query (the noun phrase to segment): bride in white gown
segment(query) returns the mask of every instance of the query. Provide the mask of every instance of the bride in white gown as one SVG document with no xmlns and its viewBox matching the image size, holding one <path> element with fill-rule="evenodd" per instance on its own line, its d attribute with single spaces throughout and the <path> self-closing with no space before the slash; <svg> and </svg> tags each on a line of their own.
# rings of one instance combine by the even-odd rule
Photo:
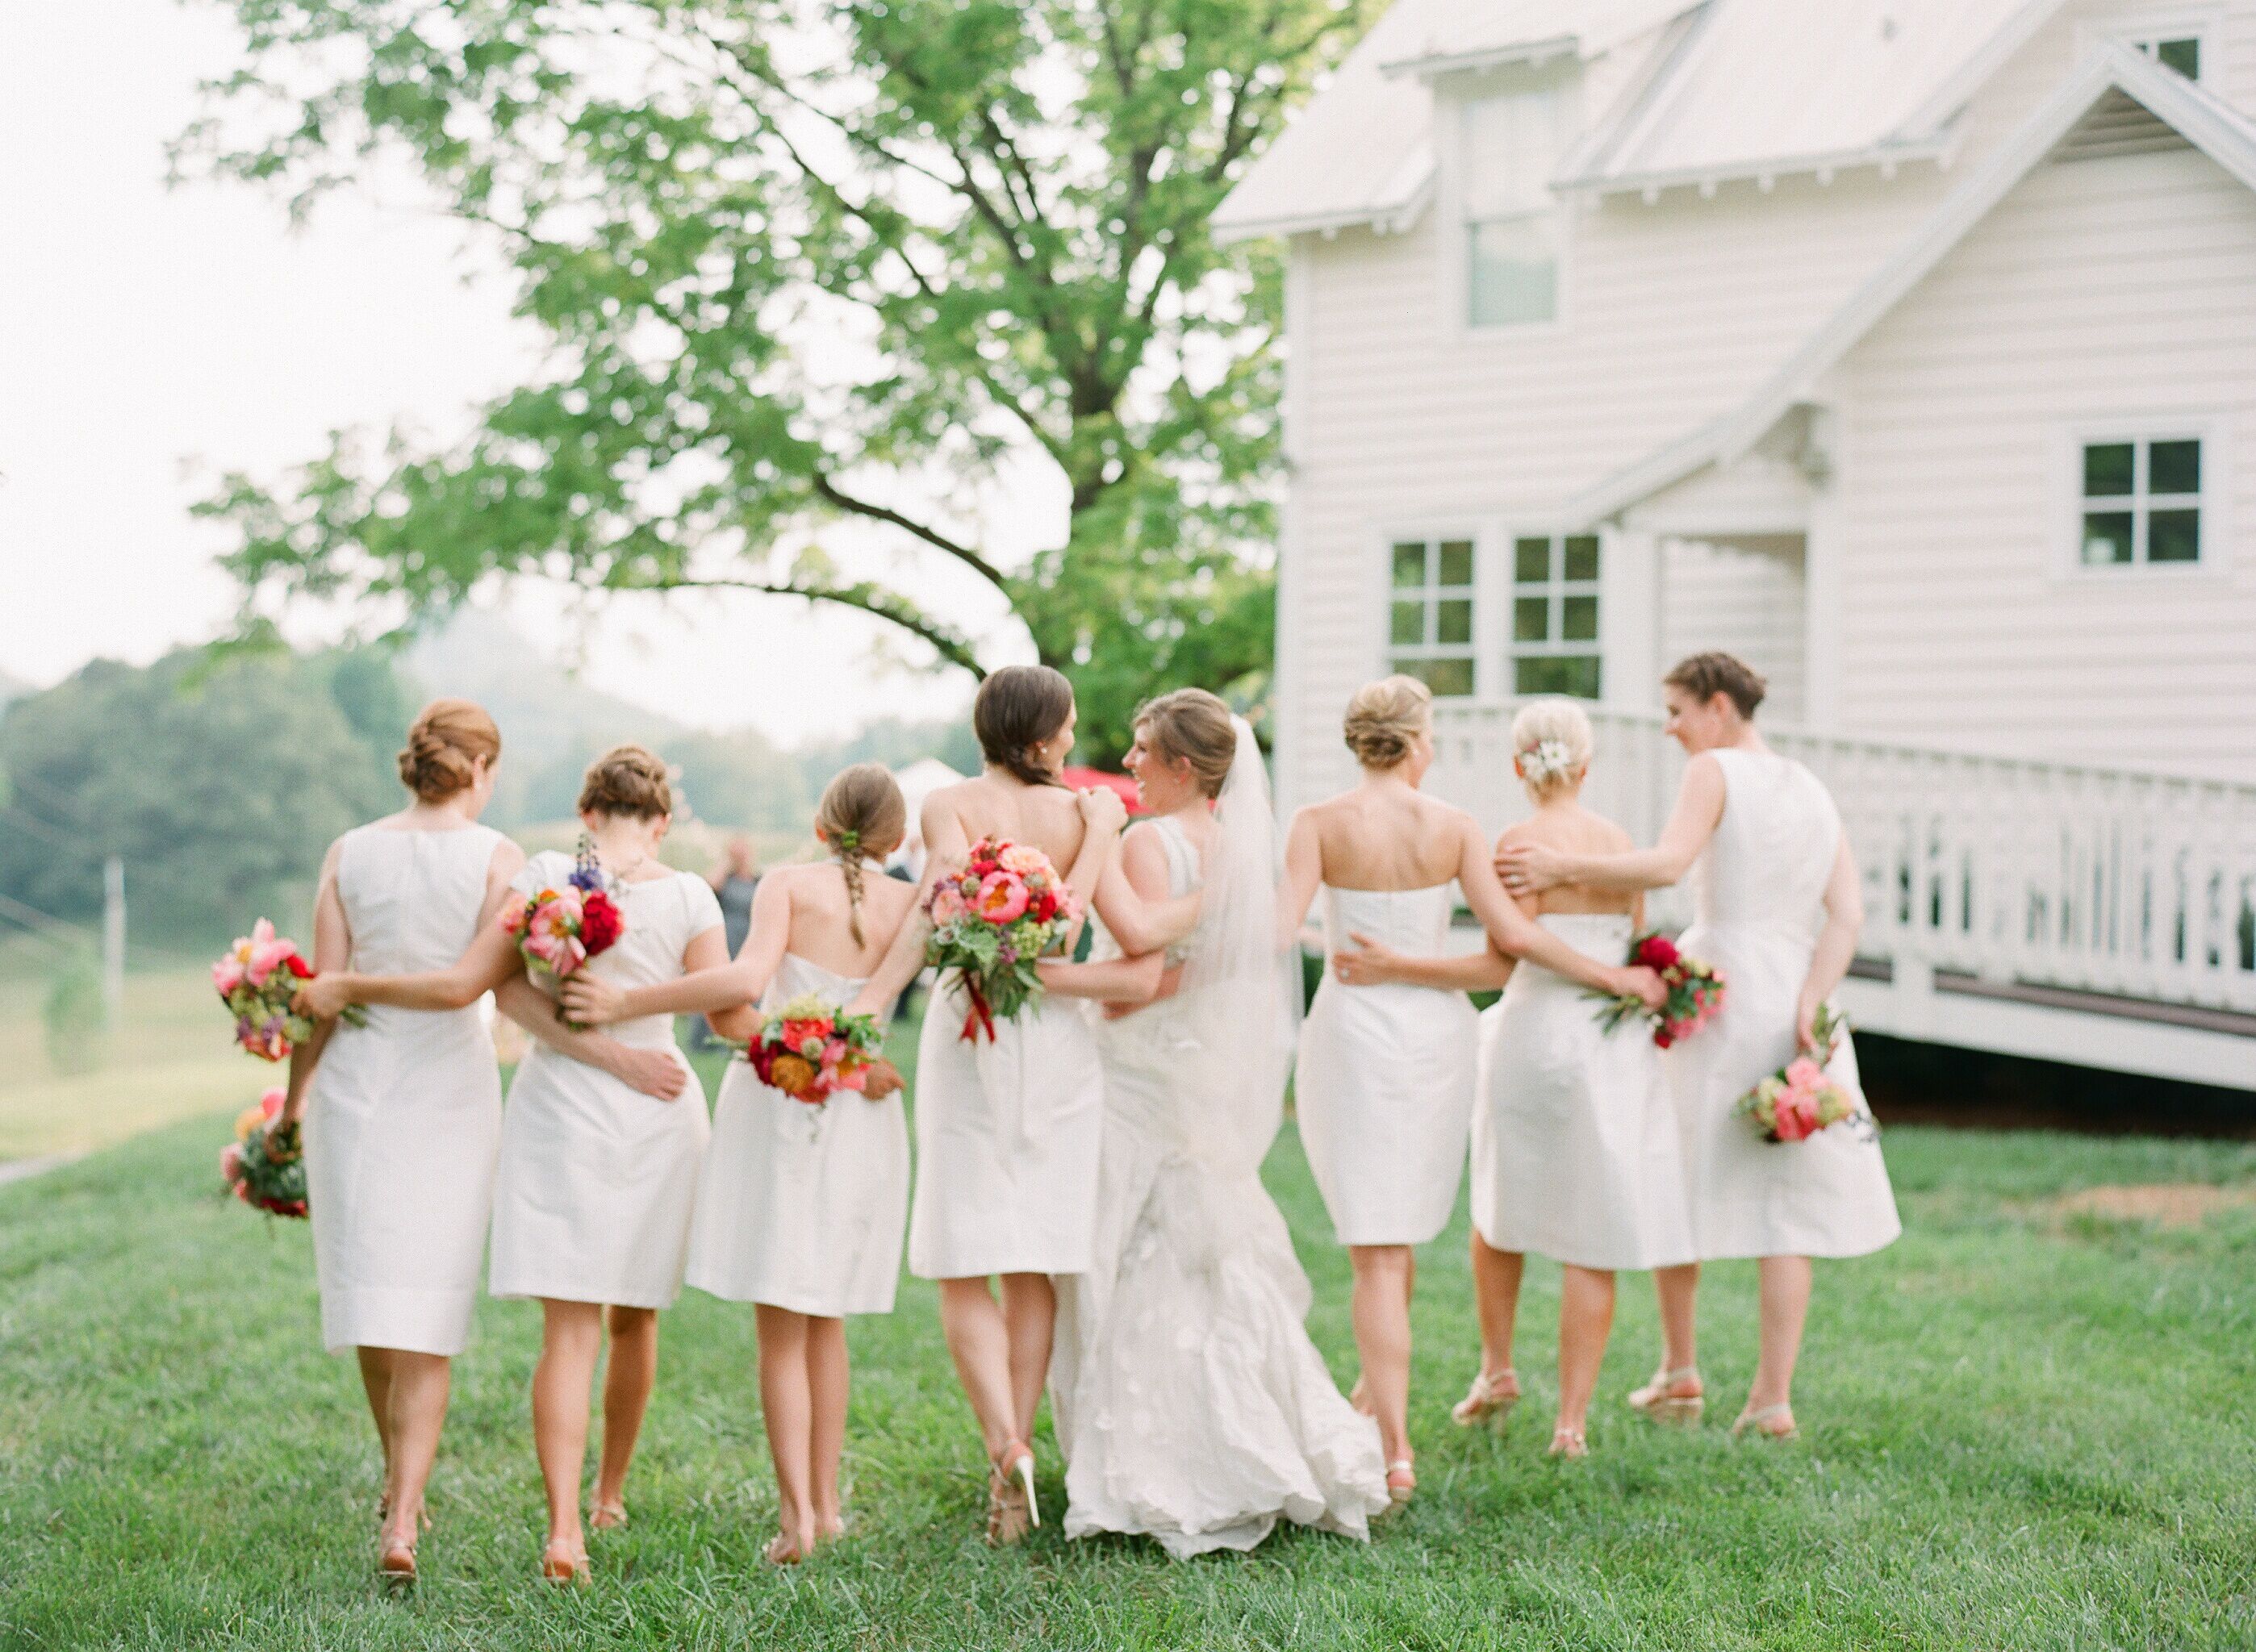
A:
<svg viewBox="0 0 2256 1652">
<path fill-rule="evenodd" d="M 1051 991 L 1109 1002 L 1117 1010 L 1099 1033 L 1106 1089 L 1096 1229 L 1089 1267 L 1059 1283 L 1059 1315 L 1050 1387 L 1057 1436 L 1068 1460 L 1068 1536 L 1109 1532 L 1152 1536 L 1177 1558 L 1219 1549 L 1252 1549 L 1283 1519 L 1360 1538 L 1389 1502 L 1377 1427 L 1343 1396 L 1303 1326 L 1311 1296 L 1282 1217 L 1259 1180 L 1259 1166 L 1279 1125 L 1300 982 L 1275 943 L 1274 827 L 1261 760 L 1250 729 L 1211 694 L 1187 690 L 1155 700 L 1139 714 L 1130 763 L 1153 819 L 1128 835 L 1117 878 L 1098 893 L 1098 912 L 1132 930 L 1137 905 L 1205 887 L 1199 926 L 1185 948 L 1127 959 L 1108 932 L 1090 964 L 1044 966 Z"/>
</svg>

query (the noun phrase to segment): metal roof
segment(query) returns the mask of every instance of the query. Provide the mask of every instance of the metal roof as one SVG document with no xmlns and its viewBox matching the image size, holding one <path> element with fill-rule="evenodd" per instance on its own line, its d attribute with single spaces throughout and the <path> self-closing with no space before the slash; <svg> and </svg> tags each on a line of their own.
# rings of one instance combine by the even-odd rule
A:
<svg viewBox="0 0 2256 1652">
<path fill-rule="evenodd" d="M 1382 65 L 1388 74 L 1430 75 L 1572 53 L 1585 58 L 1599 56 L 1703 4 L 1706 0 L 1459 0 L 1459 4 L 1422 10 L 1417 16 L 1414 42 Z"/>
</svg>

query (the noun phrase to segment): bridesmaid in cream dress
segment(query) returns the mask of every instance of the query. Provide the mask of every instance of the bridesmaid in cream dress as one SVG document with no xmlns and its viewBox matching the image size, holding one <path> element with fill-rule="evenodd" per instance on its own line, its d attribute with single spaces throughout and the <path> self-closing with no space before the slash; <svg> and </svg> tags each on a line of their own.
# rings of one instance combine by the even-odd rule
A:
<svg viewBox="0 0 2256 1652">
<path fill-rule="evenodd" d="M 321 1294 L 323 1341 L 333 1353 L 355 1349 L 385 1463 L 379 1566 L 391 1578 L 412 1579 L 426 1492 L 448 1404 L 451 1360 L 465 1347 L 487 1233 L 501 1126 L 501 1097 L 492 1043 L 472 1002 L 415 1009 L 371 1003 L 364 1026 L 341 1025 L 333 1017 L 351 997 L 352 974 L 436 969 L 452 962 L 499 911 L 524 856 L 512 842 L 476 821 L 491 795 L 501 738 L 489 714 L 468 700 L 435 700 L 417 717 L 398 764 L 414 802 L 402 812 L 345 833 L 327 854 L 317 894 L 313 961 L 322 975 L 304 1002 L 316 1031 L 293 1055 L 282 1125 L 304 1116 L 311 1221 Z M 622 1080 L 671 1094 L 681 1081 L 607 1038 L 568 1036 L 533 1005 L 514 998 L 507 1006 L 546 1037 L 569 1039 L 586 1058 L 608 1062 Z"/>
<path fill-rule="evenodd" d="M 624 1523 L 624 1485 L 656 1375 L 658 1312 L 676 1299 L 681 1282 L 695 1182 L 710 1128 L 701 1090 L 674 1044 L 670 1017 L 653 1016 L 617 1024 L 610 1037 L 677 1066 L 683 1081 L 673 1100 L 655 1101 L 571 1051 L 537 1046 L 516 1073 L 505 1111 L 497 1165 L 489 1287 L 496 1297 L 539 1299 L 545 1333 L 532 1392 L 535 1440 L 547 1494 L 549 1527 L 539 1572 L 553 1582 L 581 1582 L 589 1572 L 580 1511 L 591 1388 L 608 1332 L 603 1436 L 592 1518 L 598 1529 Z M 673 808 L 666 765 L 642 747 L 623 746 L 599 757 L 584 777 L 579 809 L 604 882 L 622 909 L 624 927 L 617 943 L 583 967 L 596 975 L 633 986 L 726 963 L 722 914 L 704 878 L 666 868 L 656 858 Z M 333 988 L 354 1001 L 426 1008 L 466 1002 L 523 974 L 516 940 L 490 923 L 451 969 L 422 976 L 349 977 Z M 549 851 L 532 858 L 510 885 L 518 897 L 562 883 L 574 868 L 572 857 Z"/>
<path fill-rule="evenodd" d="M 1406 985 L 1351 986 L 1329 969 L 1302 1030 L 1295 1087 L 1301 1139 L 1340 1241 L 1350 1248 L 1354 1274 L 1354 1324 L 1364 1370 L 1357 1394 L 1378 1421 L 1393 1497 L 1406 1501 L 1416 1486 L 1406 1423 L 1414 1250 L 1446 1226 L 1462 1170 L 1473 1106 L 1477 1020 L 1461 994 Z M 1470 817 L 1417 790 L 1434 758 L 1430 692 L 1423 683 L 1400 675 L 1364 685 L 1349 705 L 1343 735 L 1364 772 L 1357 788 L 1299 812 L 1289 835 L 1279 917 L 1286 935 L 1296 932 L 1320 889 L 1327 894 L 1329 948 L 1345 952 L 1355 932 L 1414 954 L 1437 956 L 1444 947 L 1456 884 L 1499 951 L 1539 962 L 1583 986 L 1658 1000 L 1660 989 L 1651 972 L 1597 962 L 1526 917 L 1498 884 L 1485 838 Z"/>
<path fill-rule="evenodd" d="M 1366 950 L 1338 958 L 1337 974 L 1350 983 L 1400 981 L 1463 991 L 1503 988 L 1503 997 L 1483 1016 L 1477 1108 L 1472 1127 L 1472 1263 L 1482 1332 L 1482 1368 L 1452 1416 L 1461 1425 L 1505 1418 L 1520 1395 L 1511 1357 L 1525 1254 L 1533 1251 L 1564 1264 L 1561 1306 L 1558 1412 L 1550 1450 L 1556 1456 L 1585 1455 L 1587 1414 L 1613 1317 L 1616 1271 L 1682 1264 L 1693 1257 L 1675 1123 L 1657 1051 L 1639 1023 L 1606 1032 L 1582 988 L 1550 971 L 1487 952 L 1445 959 L 1412 959 L 1357 936 Z M 1503 844 L 1546 843 L 1565 849 L 1608 854 L 1631 847 L 1628 834 L 1578 802 L 1594 745 L 1589 718 L 1574 701 L 1550 698 L 1524 706 L 1512 726 L 1515 767 L 1536 806 L 1533 817 L 1505 833 Z M 1641 918 L 1641 897 L 1564 885 L 1519 904 L 1547 931 L 1596 961 L 1624 959 Z"/>
<path fill-rule="evenodd" d="M 1664 679 L 1669 732 L 1691 754 L 1675 811 L 1655 848 L 1613 854 L 1570 854 L 1539 843 L 1505 847 L 1498 865 L 1515 890 L 1533 893 L 1569 883 L 1632 893 L 1693 876 L 1697 919 L 1681 944 L 1724 971 L 1728 988 L 1724 1008 L 1703 1032 L 1668 1052 L 1665 1064 L 1682 1141 L 1689 1214 L 1699 1261 L 1759 1258 L 1761 1348 L 1751 1393 L 1733 1431 L 1788 1438 L 1796 1431 L 1790 1392 L 1812 1287 L 1812 1258 L 1859 1256 L 1889 1245 L 1901 1231 L 1876 1134 L 1841 1124 L 1796 1144 L 1766 1143 L 1733 1108 L 1746 1091 L 1801 1050 L 1815 1050 L 1814 1023 L 1852 962 L 1863 914 L 1858 872 L 1833 800 L 1808 769 L 1770 750 L 1752 721 L 1766 687 L 1760 676 L 1732 656 L 1710 652 L 1683 660 Z M 1659 1272 L 1665 1343 L 1661 1370 L 1631 1402 L 1651 1415 L 1696 1415 L 1703 1391 L 1694 1357 L 1697 1263 Z M 1861 1100 L 1852 1046 L 1843 1036 L 1829 1075 Z"/>
<path fill-rule="evenodd" d="M 1053 1276 L 1079 1273 L 1089 1265 L 1104 1083 L 1094 1037 L 1077 1005 L 1046 997 L 997 1026 L 993 1041 L 962 1039 L 966 1004 L 959 985 L 945 981 L 933 996 L 920 1034 L 915 1119 L 918 1170 L 910 1215 L 908 1268 L 939 1283 L 942 1330 L 980 1427 L 990 1466 L 987 1535 L 996 1543 L 1017 1543 L 1039 1519 L 1031 1438 L 1049 1365 L 1057 1311 Z M 983 679 L 972 714 L 986 765 L 979 777 L 933 792 L 921 811 L 927 862 L 919 904 L 941 870 L 962 865 L 973 844 L 990 835 L 1041 849 L 1064 874 L 1084 907 L 1112 861 L 1125 809 L 1110 791 L 1077 795 L 1057 779 L 1074 740 L 1075 709 L 1068 679 L 1046 666 L 1009 666 Z M 920 968 L 930 927 L 920 910 L 849 1009 L 885 1016 Z M 1000 1276 L 1000 1301 L 988 1283 Z"/>
<path fill-rule="evenodd" d="M 723 1080 L 691 1223 L 687 1283 L 724 1299 L 756 1304 L 762 1416 L 776 1470 L 781 1529 L 765 1551 L 774 1564 L 794 1564 L 843 1529 L 838 1480 L 850 1391 L 844 1316 L 892 1311 L 911 1186 L 909 1149 L 898 1072 L 881 1061 L 867 1074 L 862 1094 L 840 1093 L 818 1108 L 766 1086 L 748 1062 L 734 1060 Z M 826 788 L 816 813 L 815 835 L 832 853 L 824 862 L 774 868 L 762 878 L 745 942 L 733 963 L 658 985 L 631 988 L 576 978 L 565 987 L 565 1005 L 575 1018 L 592 1024 L 661 1013 L 704 1013 L 717 1034 L 742 1041 L 758 1033 L 758 1001 L 770 1012 L 808 995 L 842 1007 L 888 951 L 913 903 L 913 889 L 878 870 L 906 834 L 906 801 L 887 769 L 867 763 L 844 770 Z"/>
</svg>

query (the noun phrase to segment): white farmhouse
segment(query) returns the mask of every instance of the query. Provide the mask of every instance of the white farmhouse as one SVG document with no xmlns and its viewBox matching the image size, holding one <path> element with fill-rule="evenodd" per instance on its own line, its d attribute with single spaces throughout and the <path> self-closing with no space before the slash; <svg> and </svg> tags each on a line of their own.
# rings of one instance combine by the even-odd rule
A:
<svg viewBox="0 0 2256 1652">
<path fill-rule="evenodd" d="M 1433 784 L 1499 828 L 1519 805 L 1504 737 L 1514 695 L 1560 691 L 1591 698 L 1602 735 L 1594 800 L 1649 836 L 1674 790 L 1654 711 L 1660 672 L 1695 648 L 1730 647 L 1770 674 L 1772 736 L 1826 775 L 1849 818 L 1874 915 L 1851 1002 L 1862 1023 L 1906 1036 L 2256 1087 L 2256 0 L 1399 0 L 1217 213 L 1217 235 L 1287 239 L 1289 502 L 1281 549 L 1278 779 L 1289 803 L 1345 782 L 1337 715 L 1356 683 L 1392 667 L 1421 674 L 1441 696 L 1443 761 Z"/>
</svg>

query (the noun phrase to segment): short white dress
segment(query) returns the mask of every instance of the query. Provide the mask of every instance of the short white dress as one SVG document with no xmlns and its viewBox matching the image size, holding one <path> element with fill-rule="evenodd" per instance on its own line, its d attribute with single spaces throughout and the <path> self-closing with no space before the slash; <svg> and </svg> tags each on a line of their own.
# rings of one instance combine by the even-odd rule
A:
<svg viewBox="0 0 2256 1652">
<path fill-rule="evenodd" d="M 501 1095 L 492 1041 L 475 1008 L 434 1013 L 370 1005 L 364 1027 L 338 1023 L 311 1084 L 304 1125 L 308 1192 L 325 1346 L 332 1353 L 367 1346 L 454 1357 L 466 1346 L 492 1202 L 496 1158 L 501 1131 Z M 500 833 L 483 826 L 427 833 L 366 826 L 342 839 L 335 878 L 353 940 L 349 969 L 365 974 L 417 974 L 452 966 L 474 939 Z"/>
<path fill-rule="evenodd" d="M 915 1114 L 917 1172 L 910 1216 L 909 1271 L 931 1279 L 981 1277 L 1003 1273 L 1075 1274 L 1089 1264 L 1104 1083 L 1095 1040 L 1077 1001 L 1044 996 L 1012 1020 L 997 1019 L 995 1040 L 962 1038 L 967 1004 L 958 976 L 948 971 L 930 1000 L 920 1038 Z"/>
<path fill-rule="evenodd" d="M 1725 1004 L 1706 1028 L 1667 1053 L 1663 1063 L 1681 1132 L 1689 1214 L 1699 1260 L 1789 1255 L 1844 1257 L 1867 1254 L 1890 1244 L 1902 1231 L 1876 1133 L 1842 1123 L 1797 1143 L 1769 1143 L 1733 1108 L 1745 1093 L 1796 1054 L 1795 1008 L 1824 919 L 1823 896 L 1843 837 L 1837 809 L 1822 783 L 1801 764 L 1773 754 L 1724 749 L 1715 753 L 1726 783 L 1726 804 L 1714 835 L 1692 873 L 1697 917 L 1679 942 L 1684 951 L 1721 968 L 1726 979 Z M 1844 1033 L 1829 1072 L 1864 1106 L 1852 1043 Z"/>
<path fill-rule="evenodd" d="M 495 1297 L 544 1298 L 656 1309 L 672 1305 L 681 1285 L 699 1167 L 711 1130 L 703 1094 L 694 1072 L 677 1098 L 664 1101 L 636 1091 L 609 1074 L 536 1042 L 514 1077 L 505 1109 L 496 1196 L 490 1288 Z M 656 984 L 681 975 L 683 951 L 693 938 L 723 924 L 716 898 L 704 878 L 680 872 L 666 877 L 612 885 L 625 924 L 619 941 L 584 966 L 596 976 L 626 986 Z M 603 1031 L 623 1044 L 679 1054 L 670 1016 L 658 1015 L 609 1025 Z M 523 892 L 559 885 L 573 869 L 571 856 L 547 851 L 533 857 L 514 886 Z"/>
<path fill-rule="evenodd" d="M 1466 1156 L 1475 1090 L 1478 1020 L 1464 994 L 1407 984 L 1346 985 L 1327 968 L 1301 1032 L 1295 1092 L 1299 1133 L 1341 1245 L 1419 1245 L 1435 1238 L 1450 1219 Z M 1324 889 L 1328 955 L 1355 947 L 1350 935 L 1360 933 L 1406 954 L 1437 957 L 1444 950 L 1456 888 L 1454 882 L 1416 890 L 1379 891 Z"/>
<path fill-rule="evenodd" d="M 1689 1262 L 1696 1257 L 1685 1202 L 1678 1132 L 1657 1049 L 1642 1018 L 1631 1018 L 1609 1035 L 1596 1019 L 1600 1006 L 1577 984 L 1524 960 L 1516 966 L 1502 997 L 1483 1015 L 1477 1106 L 1472 1124 L 1471 1220 L 1484 1240 L 1496 1250 L 1534 1254 L 1593 1270 L 1644 1269 Z M 1547 914 L 1537 921 L 1584 956 L 1611 966 L 1624 960 L 1632 938 L 1632 920 L 1626 915 Z"/>
<path fill-rule="evenodd" d="M 1311 1292 L 1283 1219 L 1250 1163 L 1228 1169 L 1202 1154 L 1195 1101 L 1180 1080 L 1187 1065 L 1227 1058 L 1202 1047 L 1192 1003 L 1177 996 L 1098 1028 L 1105 1064 L 1105 1124 L 1092 1265 L 1061 1283 L 1050 1390 L 1057 1437 L 1068 1460 L 1068 1536 L 1103 1532 L 1151 1536 L 1177 1559 L 1216 1550 L 1254 1548 L 1283 1520 L 1360 1539 L 1389 1501 L 1376 1424 L 1348 1404 L 1304 1328 Z M 1153 826 L 1167 854 L 1174 895 L 1195 884 L 1198 857 L 1177 822 L 1164 818 Z M 1100 936 L 1102 955 L 1118 955 L 1108 937 Z"/>
<path fill-rule="evenodd" d="M 763 1085 L 749 1063 L 730 1062 L 716 1104 L 712 1140 L 700 1173 L 686 1283 L 723 1299 L 763 1304 L 821 1318 L 891 1311 L 894 1303 L 908 1206 L 911 1161 L 905 1114 L 899 1093 L 872 1101 L 855 1093 L 839 1093 L 817 1108 Z M 864 985 L 786 953 L 764 1002 L 771 1009 L 810 994 L 838 1006 L 850 1002 Z"/>
</svg>

